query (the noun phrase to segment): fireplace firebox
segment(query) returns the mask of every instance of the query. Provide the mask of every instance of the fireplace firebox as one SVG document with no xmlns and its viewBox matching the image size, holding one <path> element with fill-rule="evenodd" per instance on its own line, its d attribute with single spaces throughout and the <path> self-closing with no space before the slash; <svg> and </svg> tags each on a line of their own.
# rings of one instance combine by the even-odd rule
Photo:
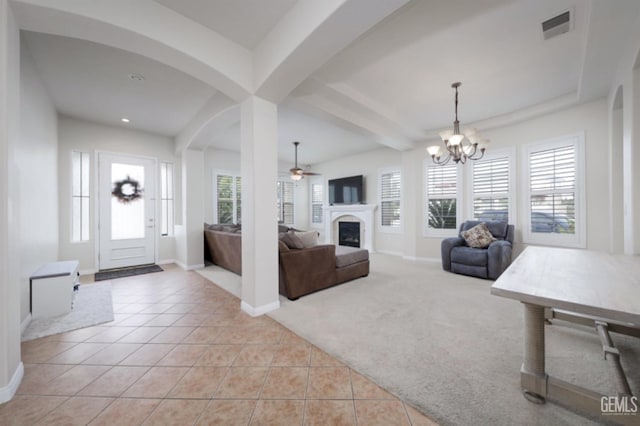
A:
<svg viewBox="0 0 640 426">
<path fill-rule="evenodd" d="M 360 248 L 360 222 L 356 222 L 338 221 L 338 243 L 339 245 L 355 247 Z"/>
</svg>

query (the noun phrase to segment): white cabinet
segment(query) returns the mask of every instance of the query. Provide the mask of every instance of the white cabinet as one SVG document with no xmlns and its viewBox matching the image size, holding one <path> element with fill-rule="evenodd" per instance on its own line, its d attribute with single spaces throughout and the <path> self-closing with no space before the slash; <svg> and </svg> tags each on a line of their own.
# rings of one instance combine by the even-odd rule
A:
<svg viewBox="0 0 640 426">
<path fill-rule="evenodd" d="M 45 265 L 38 269 L 30 278 L 31 311 L 33 319 L 57 316 L 71 312 L 74 293 L 74 288 L 78 283 L 78 261 L 63 261 L 61 262 L 53 262 Z"/>
</svg>

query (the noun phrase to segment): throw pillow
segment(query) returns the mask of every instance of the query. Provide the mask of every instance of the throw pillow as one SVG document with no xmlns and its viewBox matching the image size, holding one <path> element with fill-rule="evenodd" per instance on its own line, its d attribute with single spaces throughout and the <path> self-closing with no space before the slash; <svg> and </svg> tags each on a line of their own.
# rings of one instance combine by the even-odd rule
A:
<svg viewBox="0 0 640 426">
<path fill-rule="evenodd" d="M 307 231 L 305 232 L 294 232 L 301 240 L 305 248 L 313 247 L 317 245 L 318 245 L 318 233 L 315 231 Z"/>
<path fill-rule="evenodd" d="M 290 249 L 301 249 L 305 247 L 301 239 L 296 235 L 295 235 L 294 231 L 289 231 L 286 233 L 281 234 L 280 240 L 284 242 Z"/>
<path fill-rule="evenodd" d="M 480 248 L 485 248 L 489 246 L 492 242 L 497 241 L 490 232 L 485 222 L 482 222 L 468 230 L 461 233 L 462 237 L 465 239 L 466 243 L 469 247 Z"/>
<path fill-rule="evenodd" d="M 289 247 L 286 245 L 284 241 L 280 240 L 278 242 L 278 248 L 279 252 L 284 252 L 289 251 Z"/>
</svg>

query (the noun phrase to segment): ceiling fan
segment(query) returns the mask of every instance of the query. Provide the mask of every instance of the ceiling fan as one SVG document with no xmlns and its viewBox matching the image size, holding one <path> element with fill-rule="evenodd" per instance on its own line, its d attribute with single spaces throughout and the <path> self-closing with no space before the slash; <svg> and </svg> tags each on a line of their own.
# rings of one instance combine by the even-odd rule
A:
<svg viewBox="0 0 640 426">
<path fill-rule="evenodd" d="M 295 141 L 293 143 L 295 147 L 295 167 L 290 169 L 290 176 L 292 180 L 297 181 L 301 180 L 305 176 L 319 175 L 318 173 L 308 172 L 298 167 L 298 146 L 301 142 Z"/>
</svg>

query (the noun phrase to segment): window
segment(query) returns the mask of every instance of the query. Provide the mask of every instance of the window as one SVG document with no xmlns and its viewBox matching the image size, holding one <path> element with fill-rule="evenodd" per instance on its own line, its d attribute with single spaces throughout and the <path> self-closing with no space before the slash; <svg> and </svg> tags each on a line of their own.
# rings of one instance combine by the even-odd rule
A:
<svg viewBox="0 0 640 426">
<path fill-rule="evenodd" d="M 527 180 L 526 215 L 527 221 L 523 234 L 526 243 L 581 247 L 585 247 L 584 193 L 577 188 L 584 188 L 583 166 L 584 162 L 582 136 L 570 136 L 552 142 L 528 146 L 526 152 Z"/>
<path fill-rule="evenodd" d="M 427 230 L 426 234 L 431 236 L 448 235 L 453 235 L 452 230 L 456 230 L 458 226 L 458 205 L 460 204 L 458 198 L 458 169 L 456 164 L 443 165 L 427 164 L 425 174 L 426 174 L 427 202 L 426 208 L 427 222 L 426 220 Z"/>
<path fill-rule="evenodd" d="M 173 170 L 173 163 L 162 162 L 160 163 L 161 193 L 161 236 L 169 236 L 173 235 L 174 215 L 174 183 L 173 179 L 174 175 Z"/>
<path fill-rule="evenodd" d="M 514 192 L 510 186 L 512 154 L 495 153 L 480 160 L 471 162 L 470 185 L 472 198 L 470 216 L 478 220 L 502 220 L 514 223 L 512 195 Z"/>
<path fill-rule="evenodd" d="M 277 183 L 278 217 L 278 221 L 287 224 L 294 224 L 294 202 L 293 197 L 294 186 L 292 181 L 278 181 Z"/>
<path fill-rule="evenodd" d="M 311 193 L 311 225 L 318 225 L 323 223 L 323 185 L 320 183 L 310 183 Z"/>
<path fill-rule="evenodd" d="M 401 229 L 401 172 L 398 170 L 388 171 L 382 171 L 380 175 L 380 225 L 383 230 Z"/>
<path fill-rule="evenodd" d="M 88 152 L 72 151 L 72 224 L 71 241 L 74 242 L 88 241 L 90 236 L 89 229 L 89 203 L 90 197 L 89 193 L 90 173 L 90 157 Z"/>
<path fill-rule="evenodd" d="M 241 223 L 241 177 L 233 174 L 219 173 L 214 174 L 216 195 L 214 199 L 214 211 L 216 215 L 216 223 L 221 224 Z"/>
</svg>

